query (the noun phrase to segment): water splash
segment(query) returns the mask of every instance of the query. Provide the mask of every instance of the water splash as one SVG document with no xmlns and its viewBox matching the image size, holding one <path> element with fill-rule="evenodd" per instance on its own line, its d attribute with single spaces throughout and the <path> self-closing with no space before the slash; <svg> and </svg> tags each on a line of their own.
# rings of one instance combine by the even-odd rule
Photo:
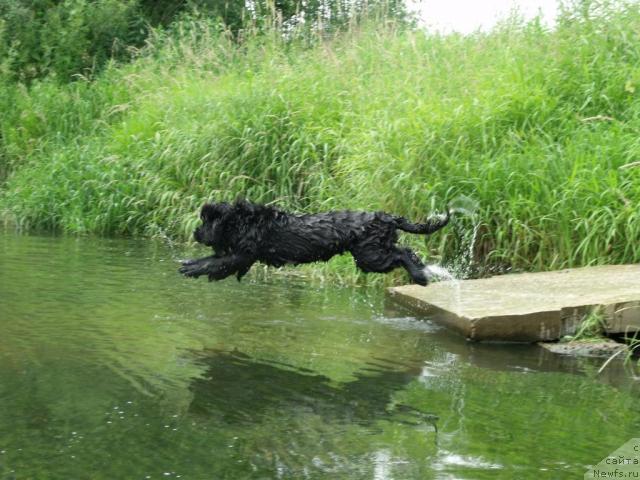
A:
<svg viewBox="0 0 640 480">
<path fill-rule="evenodd" d="M 448 203 L 448 208 L 451 214 L 455 214 L 457 213 L 474 218 L 476 217 L 476 213 L 479 207 L 479 203 L 475 200 L 467 196 L 463 195 L 459 195 Z"/>
<path fill-rule="evenodd" d="M 437 264 L 432 264 L 426 266 L 423 270 L 430 282 L 437 281 L 445 281 L 450 289 L 451 295 L 455 304 L 460 305 L 462 296 L 459 272 L 451 271 L 445 267 Z"/>
<path fill-rule="evenodd" d="M 449 202 L 449 210 L 458 214 L 453 218 L 458 217 L 454 223 L 454 229 L 460 240 L 460 250 L 448 268 L 453 271 L 454 277 L 458 279 L 468 278 L 473 275 L 475 264 L 475 250 L 480 224 L 478 212 L 479 208 L 479 203 L 475 200 L 464 195 L 459 195 Z M 466 227 L 470 221 L 472 227 L 470 231 Z"/>
<path fill-rule="evenodd" d="M 460 251 L 452 261 L 442 265 L 435 264 L 427 265 L 423 270 L 427 277 L 431 281 L 453 281 L 455 284 L 457 280 L 468 278 L 473 274 L 475 259 L 475 249 L 480 225 L 478 212 L 479 208 L 479 203 L 475 200 L 464 195 L 459 195 L 448 203 L 448 210 L 453 216 L 453 222 L 455 234 L 459 236 L 461 243 L 461 247 Z M 471 222 L 472 228 L 469 234 L 469 229 L 464 229 L 462 222 L 456 219 L 456 217 L 461 217 Z"/>
<path fill-rule="evenodd" d="M 446 268 L 440 265 L 436 264 L 432 264 L 424 267 L 423 271 L 427 277 L 430 281 L 437 280 L 444 280 L 446 281 L 455 280 L 454 275 Z"/>
</svg>

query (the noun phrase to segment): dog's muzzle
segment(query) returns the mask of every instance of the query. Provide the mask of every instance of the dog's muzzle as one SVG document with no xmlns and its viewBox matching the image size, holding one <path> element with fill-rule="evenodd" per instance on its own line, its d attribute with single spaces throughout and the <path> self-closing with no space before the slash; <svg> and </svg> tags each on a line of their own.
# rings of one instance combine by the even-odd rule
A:
<svg viewBox="0 0 640 480">
<path fill-rule="evenodd" d="M 194 232 L 194 238 L 196 242 L 201 243 L 202 243 L 202 227 L 198 227 L 200 228 L 196 228 Z"/>
</svg>

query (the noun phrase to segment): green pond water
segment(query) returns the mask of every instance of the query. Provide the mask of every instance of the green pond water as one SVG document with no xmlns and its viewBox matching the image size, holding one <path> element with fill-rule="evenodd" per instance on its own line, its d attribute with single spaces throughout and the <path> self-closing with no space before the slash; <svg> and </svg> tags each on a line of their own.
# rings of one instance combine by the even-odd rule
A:
<svg viewBox="0 0 640 480">
<path fill-rule="evenodd" d="M 640 419 L 638 388 L 619 363 L 596 375 L 602 361 L 555 357 L 534 346 L 470 344 L 426 319 L 418 319 L 386 302 L 382 290 L 348 289 L 283 275 L 255 276 L 240 284 L 233 279 L 215 283 L 185 279 L 177 274 L 177 259 L 195 254 L 160 242 L 24 236 L 0 232 L 0 479 L 384 479 L 581 478 L 586 469 L 639 433 Z"/>
</svg>

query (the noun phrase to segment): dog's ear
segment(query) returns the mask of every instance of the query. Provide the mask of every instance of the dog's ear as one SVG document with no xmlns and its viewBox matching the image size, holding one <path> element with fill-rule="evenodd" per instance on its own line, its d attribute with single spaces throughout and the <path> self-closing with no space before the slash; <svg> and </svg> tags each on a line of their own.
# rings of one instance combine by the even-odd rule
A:
<svg viewBox="0 0 640 480">
<path fill-rule="evenodd" d="M 210 222 L 218 219 L 223 216 L 228 212 L 229 208 L 229 204 L 225 202 L 220 203 L 207 203 L 202 207 L 200 215 L 203 222 Z"/>
<path fill-rule="evenodd" d="M 204 204 L 201 209 L 200 215 L 200 219 L 204 222 L 211 221 L 214 217 L 216 214 L 216 209 L 214 204 Z"/>
</svg>

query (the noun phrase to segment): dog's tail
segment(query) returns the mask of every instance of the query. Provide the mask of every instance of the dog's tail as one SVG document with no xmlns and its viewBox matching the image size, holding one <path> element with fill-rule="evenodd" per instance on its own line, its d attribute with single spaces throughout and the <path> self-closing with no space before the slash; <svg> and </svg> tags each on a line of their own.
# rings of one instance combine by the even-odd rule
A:
<svg viewBox="0 0 640 480">
<path fill-rule="evenodd" d="M 419 234 L 430 234 L 439 230 L 448 224 L 450 219 L 450 212 L 448 206 L 445 214 L 436 215 L 429 217 L 425 223 L 413 223 L 402 217 L 396 217 L 396 224 L 397 228 L 410 233 Z"/>
</svg>

